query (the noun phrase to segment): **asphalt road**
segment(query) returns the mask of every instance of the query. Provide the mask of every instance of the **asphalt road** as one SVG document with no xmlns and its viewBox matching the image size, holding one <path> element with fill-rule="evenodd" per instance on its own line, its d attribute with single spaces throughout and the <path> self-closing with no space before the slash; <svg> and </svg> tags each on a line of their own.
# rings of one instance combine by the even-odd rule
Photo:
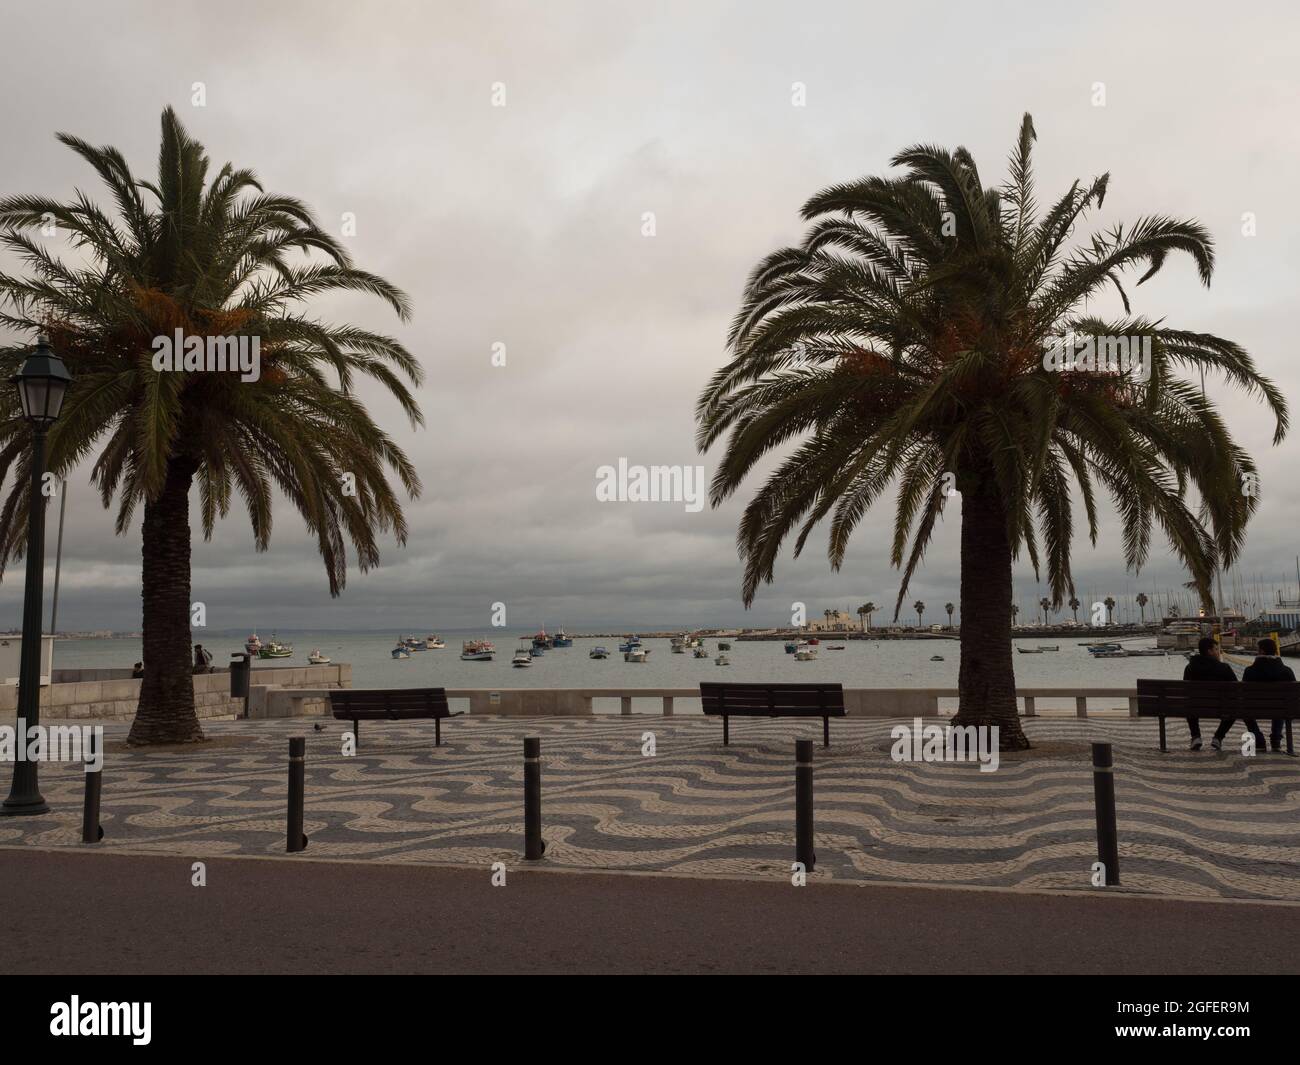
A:
<svg viewBox="0 0 1300 1065">
<path fill-rule="evenodd" d="M 799 888 L 777 882 L 555 872 L 510 866 L 505 887 L 492 887 L 489 870 L 406 865 L 315 862 L 305 857 L 274 860 L 207 859 L 205 888 L 193 886 L 189 858 L 0 848 L 0 947 L 6 972 L 63 974 L 328 973 L 1108 973 L 1300 973 L 1300 907 L 1282 905 L 1202 902 L 1116 895 L 1100 897 L 825 883 Z"/>
</svg>

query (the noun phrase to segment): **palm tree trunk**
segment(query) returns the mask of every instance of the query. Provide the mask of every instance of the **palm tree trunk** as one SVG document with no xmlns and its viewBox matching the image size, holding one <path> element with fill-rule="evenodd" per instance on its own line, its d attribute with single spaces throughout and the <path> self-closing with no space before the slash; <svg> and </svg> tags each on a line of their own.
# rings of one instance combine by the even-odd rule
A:
<svg viewBox="0 0 1300 1065">
<path fill-rule="evenodd" d="M 137 711 L 128 739 L 132 745 L 192 742 L 204 740 L 195 709 L 190 650 L 191 535 L 189 521 L 189 492 L 195 469 L 193 460 L 177 457 L 170 462 L 163 489 L 156 500 L 145 500 L 142 551 L 143 645 L 144 672 Z"/>
<path fill-rule="evenodd" d="M 960 632 L 959 708 L 954 725 L 997 726 L 1000 750 L 1021 750 L 1030 747 L 1020 724 L 1016 699 L 1012 641 L 1012 555 L 1006 529 L 1006 512 L 990 478 L 986 477 L 962 489 L 960 609 L 964 620 Z"/>
</svg>

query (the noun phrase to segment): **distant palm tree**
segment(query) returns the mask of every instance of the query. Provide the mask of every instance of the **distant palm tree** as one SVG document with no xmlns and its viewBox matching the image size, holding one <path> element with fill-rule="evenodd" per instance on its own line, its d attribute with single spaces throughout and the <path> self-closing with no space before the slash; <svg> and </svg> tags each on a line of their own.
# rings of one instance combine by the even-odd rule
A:
<svg viewBox="0 0 1300 1065">
<path fill-rule="evenodd" d="M 949 620 L 949 628 L 952 628 L 952 620 L 955 608 L 954 604 L 948 601 L 945 605 L 945 611 Z"/>
<path fill-rule="evenodd" d="M 870 624 L 870 620 L 876 609 L 878 609 L 874 602 L 868 602 L 859 607 L 857 614 L 863 621 L 863 631 L 865 632 Z"/>
<path fill-rule="evenodd" d="M 923 601 L 918 600 L 913 604 L 913 608 L 916 612 L 918 617 L 918 628 L 922 627 L 922 617 L 926 607 Z"/>
<path fill-rule="evenodd" d="M 60 417 L 49 432 L 48 469 L 58 477 L 99 447 L 91 475 L 106 508 L 117 498 L 116 532 L 126 534 L 138 509 L 142 509 L 143 678 L 130 743 L 160 743 L 203 739 L 195 709 L 190 656 L 191 566 L 190 493 L 197 479 L 200 521 L 207 539 L 237 493 L 245 501 L 259 552 L 270 545 L 273 492 L 285 494 L 315 536 L 333 596 L 344 589 L 348 540 L 363 572 L 379 563 L 376 533 L 391 530 L 400 544 L 408 533 L 401 506 L 384 473 L 390 468 L 411 498 L 421 489 L 413 465 L 371 417 L 356 395 L 357 379 L 371 377 L 392 395 L 413 425 L 422 417 L 406 382 L 421 383 L 421 366 L 397 340 L 356 326 L 327 324 L 306 313 L 311 297 L 338 292 L 378 295 L 405 321 L 410 310 L 406 296 L 384 279 L 355 268 L 347 252 L 299 199 L 263 192 L 252 171 L 225 165 L 209 181 L 207 156 L 169 107 L 163 112 L 157 182 L 138 180 L 119 151 L 61 133 L 58 138 L 94 168 L 112 196 L 117 212 L 111 217 L 78 192 L 68 203 L 33 195 L 0 199 L 0 241 L 29 267 L 31 278 L 0 275 L 0 325 L 24 333 L 46 332 L 75 377 Z M 0 479 L 17 463 L 16 480 L 0 514 L 0 561 L 20 555 L 26 533 L 29 433 L 10 388 L 0 398 Z M 156 339 L 184 337 L 260 339 L 260 376 L 245 382 L 234 372 L 155 369 Z M 27 233 L 51 219 L 71 238 L 78 254 L 66 264 Z M 25 352 L 17 345 L 0 348 L 0 371 L 14 372 Z M 321 259 L 291 262 L 291 252 L 314 253 Z"/>
<path fill-rule="evenodd" d="M 1072 596 L 1068 599 L 1068 604 L 1071 609 L 1076 627 L 1078 623 L 1077 614 L 1078 609 L 1081 604 L 1080 600 L 1076 597 Z"/>
<path fill-rule="evenodd" d="M 1141 623 L 1144 625 L 1145 621 L 1145 607 L 1148 603 L 1149 599 L 1145 593 L 1138 593 L 1135 600 L 1139 607 Z"/>
<path fill-rule="evenodd" d="M 1052 604 L 1050 598 L 1044 597 L 1039 600 L 1039 605 L 1042 612 L 1042 618 L 1044 626 L 1047 626 L 1048 613 Z"/>
<path fill-rule="evenodd" d="M 738 539 L 745 562 L 742 599 L 751 604 L 759 584 L 773 580 L 775 562 L 788 536 L 798 555 L 817 524 L 830 518 L 829 559 L 835 570 L 843 564 L 854 529 L 891 484 L 898 483 L 891 562 L 903 571 L 895 619 L 953 488 L 961 496 L 961 638 L 958 725 L 997 725 L 1004 749 L 1028 747 L 1017 712 L 1011 632 L 1012 563 L 1023 551 L 1036 570 L 1045 565 L 1054 604 L 1074 593 L 1070 555 L 1076 483 L 1092 540 L 1099 531 L 1095 488 L 1098 482 L 1117 503 L 1127 564 L 1138 569 L 1149 556 L 1152 529 L 1164 531 L 1175 554 L 1201 584 L 1238 553 L 1259 495 L 1240 492 L 1243 475 L 1255 473 L 1254 458 L 1234 441 L 1216 407 L 1177 370 L 1218 370 L 1233 384 L 1262 397 L 1276 417 L 1275 444 L 1287 431 L 1286 400 L 1238 344 L 1129 315 L 1125 271 L 1144 267 L 1140 282 L 1156 274 L 1171 253 L 1186 252 L 1208 285 L 1215 258 L 1204 226 L 1157 215 L 1075 239 L 1085 214 L 1104 200 L 1110 175 L 1071 189 L 1039 215 L 1030 161 L 1035 129 L 1026 114 L 1004 186 L 986 187 L 968 150 L 916 145 L 893 157 L 903 173 L 836 184 L 808 200 L 803 212 L 811 227 L 802 245 L 773 252 L 754 268 L 730 336 L 731 358 L 706 387 L 697 405 L 698 441 L 704 450 L 727 437 L 710 498 L 716 507 L 739 488 L 773 449 L 796 444 L 756 491 L 740 522 Z M 1092 367 L 1049 366 L 1046 356 L 1068 336 L 1128 337 L 1151 337 L 1152 371 L 1149 379 Z M 1122 293 L 1126 316 L 1104 321 L 1090 314 L 1088 300 L 1113 285 Z M 1200 514 L 1187 502 L 1192 494 L 1205 503 Z"/>
<path fill-rule="evenodd" d="M 1112 597 L 1107 596 L 1103 601 L 1107 614 L 1107 624 L 1113 624 L 1113 610 L 1117 602 Z"/>
</svg>

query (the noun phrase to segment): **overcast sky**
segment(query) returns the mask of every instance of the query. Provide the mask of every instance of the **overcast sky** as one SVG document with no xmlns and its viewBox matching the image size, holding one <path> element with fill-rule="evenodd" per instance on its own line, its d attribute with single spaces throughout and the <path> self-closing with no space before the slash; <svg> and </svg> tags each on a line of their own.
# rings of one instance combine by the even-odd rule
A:
<svg viewBox="0 0 1300 1065">
<path fill-rule="evenodd" d="M 595 469 L 609 463 L 714 465 L 693 448 L 693 402 L 725 355 L 724 338 L 748 270 L 767 252 L 800 239 L 799 205 L 823 185 L 886 171 L 891 154 L 916 141 L 970 148 L 987 182 L 1001 181 L 1023 111 L 1035 116 L 1039 202 L 1108 169 L 1113 181 L 1094 228 L 1154 212 L 1201 219 L 1215 237 L 1219 260 L 1211 289 L 1199 286 L 1191 261 L 1175 260 L 1136 296 L 1135 313 L 1238 340 L 1298 406 L 1293 311 L 1300 259 L 1298 14 L 1292 4 L 1023 3 L 999 5 L 832 3 L 216 3 L 2 3 L 6 59 L 0 66 L 0 193 L 98 194 L 93 173 L 53 137 L 62 130 L 122 149 L 141 177 L 153 177 L 161 108 L 171 103 L 214 161 L 254 167 L 268 189 L 304 197 L 336 231 L 345 211 L 356 215 L 355 259 L 409 292 L 416 314 L 405 326 L 371 298 L 330 299 L 313 305 L 319 316 L 396 332 L 425 365 L 425 431 L 411 432 L 394 404 L 373 392 L 373 414 L 413 456 L 426 490 L 408 509 L 412 538 L 331 601 L 323 569 L 296 513 L 281 501 L 269 553 L 255 554 L 246 516 L 237 510 L 194 555 L 194 599 L 206 602 L 210 628 L 446 628 L 487 626 L 493 602 L 506 603 L 509 625 L 786 623 L 795 600 L 810 609 L 893 603 L 899 579 L 887 562 L 892 509 L 879 507 L 861 527 L 841 574 L 830 573 L 821 541 L 796 562 L 787 556 L 749 614 L 742 610 L 734 533 L 744 496 L 716 512 L 688 513 L 682 504 L 598 503 Z M 59 628 L 139 627 L 139 531 L 117 538 L 82 469 L 70 480 Z M 1242 395 L 1223 395 L 1232 429 L 1260 462 L 1265 494 L 1242 569 L 1270 581 L 1295 580 L 1298 438 L 1272 449 L 1272 422 Z M 1175 587 L 1185 578 L 1160 544 L 1140 578 L 1127 573 L 1109 506 L 1099 549 L 1075 542 L 1080 598 Z M 907 596 L 926 600 L 934 617 L 958 595 L 955 509 Z M 0 587 L 0 626 L 19 622 L 22 577 L 14 569 Z M 1022 565 L 1016 591 L 1026 605 L 1043 593 Z M 1242 213 L 1255 212 L 1258 235 L 1242 236 Z M 792 83 L 806 84 L 806 107 L 792 105 Z M 495 343 L 505 344 L 506 367 L 492 366 Z M 192 105 L 194 82 L 204 83 L 206 106 Z M 506 107 L 493 107 L 494 83 L 504 84 Z M 655 213 L 656 235 L 643 236 L 644 213 Z"/>
</svg>

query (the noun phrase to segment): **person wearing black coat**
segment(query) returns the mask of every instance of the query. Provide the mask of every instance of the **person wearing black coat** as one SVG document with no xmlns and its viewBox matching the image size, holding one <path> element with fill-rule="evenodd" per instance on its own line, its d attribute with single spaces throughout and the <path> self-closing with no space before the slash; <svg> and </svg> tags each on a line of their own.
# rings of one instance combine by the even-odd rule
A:
<svg viewBox="0 0 1300 1065">
<path fill-rule="evenodd" d="M 1220 659 L 1220 645 L 1211 637 L 1204 637 L 1199 641 L 1197 654 L 1189 658 L 1184 671 L 1183 681 L 1203 681 L 1236 682 L 1237 678 L 1230 665 Z M 1190 716 L 1187 721 L 1191 738 L 1190 749 L 1195 751 L 1203 748 L 1198 719 Z M 1215 750 L 1220 748 L 1222 739 L 1233 723 L 1233 719 L 1225 718 L 1220 721 L 1219 730 L 1215 735 Z M 1263 736 L 1258 734 L 1258 726 L 1251 723 L 1257 734 L 1257 743 L 1263 743 Z"/>
<path fill-rule="evenodd" d="M 1258 655 L 1253 664 L 1243 671 L 1243 681 L 1252 683 L 1265 682 L 1293 682 L 1297 679 L 1291 668 L 1285 665 L 1278 656 L 1278 647 L 1272 639 L 1266 638 L 1258 642 Z M 1284 718 L 1272 719 L 1271 728 L 1271 747 L 1274 752 L 1281 751 Z M 1269 749 L 1263 745 L 1256 725 L 1256 738 L 1258 749 L 1262 751 Z M 1221 723 L 1220 730 L 1226 733 L 1226 729 Z"/>
</svg>

